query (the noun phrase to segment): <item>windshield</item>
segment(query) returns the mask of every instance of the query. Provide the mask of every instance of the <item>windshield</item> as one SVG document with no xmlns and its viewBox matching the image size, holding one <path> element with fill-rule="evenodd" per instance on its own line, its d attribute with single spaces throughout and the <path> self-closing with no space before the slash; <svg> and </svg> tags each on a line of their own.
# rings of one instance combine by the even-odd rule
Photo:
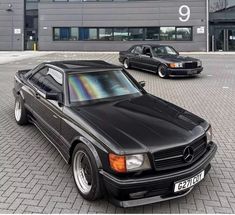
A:
<svg viewBox="0 0 235 215">
<path fill-rule="evenodd" d="M 152 48 L 154 55 L 158 56 L 167 55 L 173 55 L 175 56 L 179 54 L 171 47 L 167 46 L 158 46 L 156 47 L 152 47 Z"/>
<path fill-rule="evenodd" d="M 135 94 L 141 94 L 139 90 L 128 78 L 121 70 L 115 70 L 113 71 L 94 72 L 86 73 L 81 73 L 71 74 L 68 76 L 69 94 L 71 103 L 89 101 L 101 99 L 105 99 L 120 96 Z"/>
</svg>

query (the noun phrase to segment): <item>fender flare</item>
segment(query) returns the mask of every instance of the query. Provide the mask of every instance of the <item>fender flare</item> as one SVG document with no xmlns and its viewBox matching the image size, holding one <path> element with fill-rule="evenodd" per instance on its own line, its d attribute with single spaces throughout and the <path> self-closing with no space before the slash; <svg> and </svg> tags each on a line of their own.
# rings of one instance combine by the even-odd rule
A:
<svg viewBox="0 0 235 215">
<path fill-rule="evenodd" d="M 98 154 L 97 151 L 94 146 L 90 141 L 85 138 L 81 136 L 76 138 L 72 141 L 72 144 L 70 150 L 70 163 L 71 161 L 73 151 L 76 146 L 76 145 L 80 144 L 84 144 L 85 145 L 89 148 L 93 155 L 96 161 L 96 162 L 98 169 L 102 169 L 102 163 Z"/>
</svg>

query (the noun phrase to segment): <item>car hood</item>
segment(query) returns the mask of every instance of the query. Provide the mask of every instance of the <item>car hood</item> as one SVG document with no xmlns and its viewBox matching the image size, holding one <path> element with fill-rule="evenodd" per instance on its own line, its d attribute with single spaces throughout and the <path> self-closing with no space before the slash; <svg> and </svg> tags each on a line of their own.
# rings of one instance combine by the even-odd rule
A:
<svg viewBox="0 0 235 215">
<path fill-rule="evenodd" d="M 198 61 L 198 59 L 190 57 L 184 56 L 178 56 L 180 55 L 176 56 L 172 55 L 166 55 L 168 56 L 163 56 L 155 57 L 155 59 L 159 58 L 165 61 L 170 63 L 173 62 L 193 62 Z"/>
<path fill-rule="evenodd" d="M 147 94 L 139 97 L 121 101 L 83 107 L 78 108 L 74 108 L 74 111 L 94 128 L 107 139 L 119 149 L 118 154 L 125 154 L 149 152 L 154 152 L 171 147 L 180 146 L 185 145 L 200 137 L 205 134 L 205 129 L 209 126 L 204 120 L 185 110 L 163 100 Z"/>
</svg>

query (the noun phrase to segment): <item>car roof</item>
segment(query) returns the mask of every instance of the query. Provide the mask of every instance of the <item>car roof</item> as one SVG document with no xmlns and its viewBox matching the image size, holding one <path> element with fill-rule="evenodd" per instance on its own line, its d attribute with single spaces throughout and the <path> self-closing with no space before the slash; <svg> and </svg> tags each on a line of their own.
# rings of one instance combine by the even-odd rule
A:
<svg viewBox="0 0 235 215">
<path fill-rule="evenodd" d="M 96 71 L 112 69 L 118 69 L 122 68 L 121 66 L 117 66 L 106 62 L 101 60 L 70 60 L 66 61 L 60 61 L 46 62 L 42 64 L 49 66 L 50 65 L 54 67 L 56 67 L 63 70 L 65 72 L 85 72 Z"/>
<path fill-rule="evenodd" d="M 159 44 L 136 44 L 138 45 L 134 45 L 133 47 L 140 46 L 145 46 L 156 47 L 169 46 L 171 45 Z"/>
</svg>

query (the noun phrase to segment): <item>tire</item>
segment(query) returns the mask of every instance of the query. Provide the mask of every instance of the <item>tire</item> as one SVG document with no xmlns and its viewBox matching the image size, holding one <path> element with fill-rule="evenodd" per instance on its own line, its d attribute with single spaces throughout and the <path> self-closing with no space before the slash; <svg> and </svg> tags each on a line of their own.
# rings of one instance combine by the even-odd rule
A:
<svg viewBox="0 0 235 215">
<path fill-rule="evenodd" d="M 102 185 L 95 159 L 92 153 L 88 147 L 82 144 L 78 144 L 75 148 L 73 152 L 72 158 L 72 162 L 73 176 L 79 192 L 81 196 L 85 199 L 89 201 L 93 201 L 101 198 L 102 196 Z"/>
<path fill-rule="evenodd" d="M 161 64 L 158 68 L 158 69 L 157 73 L 158 71 L 158 76 L 161 78 L 168 78 L 168 75 L 166 71 L 167 71 L 167 67 L 165 65 Z"/>
<path fill-rule="evenodd" d="M 128 58 L 126 58 L 125 60 L 124 58 L 123 65 L 125 69 L 130 69 L 131 67 L 130 68 L 130 63 Z"/>
<path fill-rule="evenodd" d="M 15 100 L 15 106 L 14 113 L 15 119 L 18 125 L 24 125 L 28 124 L 27 113 L 26 108 L 25 110 L 24 102 L 21 96 L 22 95 L 18 95 Z"/>
</svg>

